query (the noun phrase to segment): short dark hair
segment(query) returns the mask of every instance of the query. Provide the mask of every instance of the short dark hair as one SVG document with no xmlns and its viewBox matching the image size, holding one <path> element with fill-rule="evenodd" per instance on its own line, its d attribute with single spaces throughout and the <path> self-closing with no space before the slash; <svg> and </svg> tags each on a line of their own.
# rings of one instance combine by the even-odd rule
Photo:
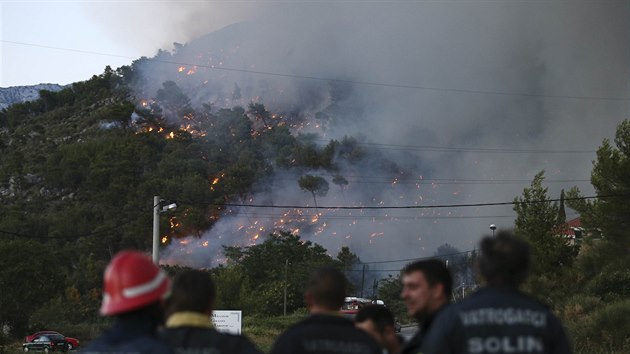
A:
<svg viewBox="0 0 630 354">
<path fill-rule="evenodd" d="M 170 296 L 167 301 L 167 306 L 169 313 L 185 311 L 197 312 L 202 313 L 206 313 L 215 297 L 215 285 L 209 273 L 205 271 L 197 270 L 185 270 L 174 277 Z"/>
<path fill-rule="evenodd" d="M 421 260 L 408 264 L 403 270 L 403 274 L 409 274 L 417 271 L 422 272 L 428 283 L 432 286 L 439 284 L 443 284 L 444 294 L 447 301 L 450 301 L 452 292 L 453 283 L 451 274 L 445 263 L 441 260 L 437 259 L 429 259 L 427 260 Z"/>
<path fill-rule="evenodd" d="M 391 311 L 386 307 L 382 305 L 378 305 L 377 304 L 365 306 L 360 308 L 356 315 L 355 319 L 354 319 L 356 323 L 360 323 L 368 321 L 372 321 L 377 329 L 380 333 L 384 333 L 386 327 L 394 327 L 394 317 Z"/>
<path fill-rule="evenodd" d="M 486 236 L 480 242 L 480 249 L 481 253 L 478 263 L 480 273 L 488 285 L 499 286 L 506 286 L 518 288 L 524 281 L 528 274 L 530 263 L 530 253 L 528 244 L 524 241 L 515 237 L 513 234 L 507 231 L 501 231 L 496 237 Z"/>
<path fill-rule="evenodd" d="M 343 273 L 339 270 L 333 267 L 322 267 L 313 272 L 307 286 L 307 291 L 311 296 L 314 302 L 319 305 L 331 310 L 339 310 L 343 305 L 345 297 L 345 290 L 347 286 L 347 280 Z"/>
</svg>

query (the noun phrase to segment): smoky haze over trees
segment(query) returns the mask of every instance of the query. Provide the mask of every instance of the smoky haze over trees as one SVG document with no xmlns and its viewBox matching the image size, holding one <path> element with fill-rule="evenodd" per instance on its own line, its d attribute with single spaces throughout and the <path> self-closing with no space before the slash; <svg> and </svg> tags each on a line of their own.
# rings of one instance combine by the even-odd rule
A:
<svg viewBox="0 0 630 354">
<path fill-rule="evenodd" d="M 194 108 L 209 102 L 215 108 L 241 105 L 264 126 L 281 119 L 293 131 L 318 134 L 314 143 L 320 146 L 347 136 L 356 138 L 367 158 L 355 165 L 340 164 L 337 171 L 300 171 L 311 175 L 342 176 L 348 181 L 342 192 L 316 198 L 318 205 L 432 205 L 510 201 L 542 170 L 546 170 L 551 198 L 575 185 L 589 192 L 588 174 L 597 144 L 627 115 L 628 80 L 629 26 L 624 17 L 629 5 L 619 2 L 593 3 L 401 2 L 378 4 L 286 3 L 273 6 L 253 5 L 241 11 L 226 5 L 221 11 L 247 20 L 190 40 L 137 65 L 139 79 L 133 86 L 138 97 L 154 98 L 165 81 L 174 81 L 188 95 Z M 462 250 L 470 250 L 490 223 L 509 228 L 515 217 L 510 206 L 482 208 L 429 209 L 421 212 L 393 211 L 387 213 L 395 222 L 362 220 L 371 217 L 383 218 L 384 213 L 365 213 L 353 224 L 349 214 L 329 213 L 345 219 L 328 220 L 323 234 L 300 234 L 337 250 L 346 244 L 360 250 L 366 260 L 427 255 L 446 242 Z M 288 176 L 277 173 L 264 182 L 265 194 L 253 193 L 253 202 L 295 205 L 307 203 L 304 193 L 284 179 L 296 180 L 293 172 Z M 257 211 L 243 209 L 226 230 L 248 222 Z M 375 163 L 371 158 L 384 153 L 391 164 Z M 194 17 L 213 8 L 191 7 Z M 213 239 L 226 232 L 210 232 L 206 237 Z M 273 228 L 274 220 L 265 219 L 265 229 Z"/>
</svg>

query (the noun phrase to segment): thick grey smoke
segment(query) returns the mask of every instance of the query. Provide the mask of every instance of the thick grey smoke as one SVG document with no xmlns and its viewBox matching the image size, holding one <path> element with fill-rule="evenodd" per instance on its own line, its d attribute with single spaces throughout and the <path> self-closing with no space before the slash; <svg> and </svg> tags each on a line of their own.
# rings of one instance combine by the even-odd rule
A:
<svg viewBox="0 0 630 354">
<path fill-rule="evenodd" d="M 175 80 L 198 106 L 206 102 L 222 108 L 257 100 L 276 113 L 297 112 L 311 118 L 324 111 L 329 117 L 320 128 L 308 127 L 325 139 L 360 136 L 377 145 L 368 145 L 396 166 L 382 166 L 383 157 L 369 160 L 360 166 L 343 166 L 341 173 L 351 182 L 343 192 L 333 183 L 327 196 L 318 199 L 318 205 L 438 205 L 511 201 L 529 182 L 513 183 L 505 180 L 529 180 L 543 168 L 549 182 L 552 197 L 575 185 L 592 195 L 588 181 L 595 153 L 556 153 L 571 150 L 592 151 L 613 134 L 616 126 L 628 116 L 630 40 L 629 4 L 625 1 L 473 1 L 297 2 L 240 2 L 236 5 L 177 5 L 176 21 L 166 13 L 157 23 L 179 26 L 162 28 L 166 39 L 189 44 L 167 59 L 183 65 L 155 62 L 145 66 L 146 85 L 137 88 L 142 97 L 152 98 L 165 80 Z M 328 248 L 334 256 L 341 246 L 348 245 L 366 261 L 431 256 L 438 246 L 447 242 L 465 251 L 473 248 L 492 222 L 500 228 L 511 228 L 514 215 L 510 206 L 404 210 L 348 211 L 321 210 L 321 218 L 299 234 Z M 284 210 L 246 210 L 235 210 L 199 240 L 190 241 L 190 245 L 175 245 L 167 250 L 169 260 L 202 266 L 215 263 L 219 244 L 248 244 L 255 233 L 271 232 Z M 282 172 L 274 179 L 272 192 L 253 194 L 254 204 L 313 205 L 310 194 L 299 191 L 295 177 Z M 240 23 L 188 41 L 205 28 L 216 29 L 216 12 L 221 12 L 220 24 Z M 243 237 L 241 226 L 255 223 L 258 231 Z M 337 83 L 300 77 L 346 80 L 356 83 Z M 401 264 L 382 265 L 383 269 L 399 268 Z M 426 148 L 437 146 L 453 149 L 437 151 Z M 251 71 L 284 74 L 289 77 L 268 75 Z M 168 37 L 168 33 L 182 34 L 182 39 Z"/>
</svg>

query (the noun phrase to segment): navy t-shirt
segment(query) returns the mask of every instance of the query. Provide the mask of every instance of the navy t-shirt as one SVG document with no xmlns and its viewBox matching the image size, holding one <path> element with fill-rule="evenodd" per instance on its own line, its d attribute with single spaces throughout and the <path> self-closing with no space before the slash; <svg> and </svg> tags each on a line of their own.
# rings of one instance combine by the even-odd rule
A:
<svg viewBox="0 0 630 354">
<path fill-rule="evenodd" d="M 291 327 L 278 338 L 271 351 L 271 354 L 312 354 L 316 353 L 327 354 L 382 354 L 382 350 L 369 334 L 355 327 L 352 321 L 340 316 L 316 314 L 318 315 L 313 315 Z"/>
<path fill-rule="evenodd" d="M 512 354 L 539 353 L 570 354 L 572 351 L 561 323 L 548 308 L 515 289 L 492 287 L 486 287 L 471 295 L 461 302 L 446 309 L 439 314 L 425 338 L 422 349 L 423 354 L 468 353 L 472 354 L 491 353 L 495 354 L 506 353 Z"/>
</svg>

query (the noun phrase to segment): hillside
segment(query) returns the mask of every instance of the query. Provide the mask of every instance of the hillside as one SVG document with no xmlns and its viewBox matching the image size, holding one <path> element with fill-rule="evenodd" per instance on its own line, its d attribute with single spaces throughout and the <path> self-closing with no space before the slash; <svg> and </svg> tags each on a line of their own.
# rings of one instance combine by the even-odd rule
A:
<svg viewBox="0 0 630 354">
<path fill-rule="evenodd" d="M 225 109 L 197 111 L 188 104 L 188 100 L 174 83 L 167 81 L 150 107 L 130 95 L 124 70 L 117 72 L 107 69 L 103 74 L 55 92 L 43 90 L 40 99 L 13 105 L 0 113 L 0 229 L 4 238 L 0 244 L 0 253 L 5 260 L 12 261 L 5 251 L 22 259 L 35 259 L 25 267 L 14 261 L 15 268 L 5 268 L 0 277 L 19 277 L 29 290 L 28 294 L 1 308 L 14 310 L 2 314 L 2 319 L 17 335 L 46 317 L 47 306 L 37 299 L 48 298 L 63 302 L 63 307 L 80 309 L 65 320 L 72 322 L 91 317 L 96 311 L 100 297 L 100 273 L 111 255 L 123 248 L 151 250 L 151 224 L 154 194 L 178 202 L 178 208 L 161 218 L 163 248 L 185 236 L 197 237 L 223 217 L 227 209 L 222 205 L 233 200 L 246 200 L 254 185 L 264 185 L 265 179 L 279 169 L 293 172 L 295 187 L 299 176 L 309 170 L 335 171 L 339 162 L 359 161 L 362 154 L 355 140 L 332 141 L 324 146 L 315 145 L 308 136 L 296 136 L 260 104 Z M 169 123 L 162 112 L 167 109 L 190 120 L 185 126 Z M 257 238 L 218 241 L 228 245 L 253 243 Z M 45 269 L 38 278 L 29 275 L 37 269 Z M 39 278 L 48 280 L 43 288 L 35 285 Z M 209 253 L 206 264 L 216 264 L 214 257 Z"/>
</svg>

